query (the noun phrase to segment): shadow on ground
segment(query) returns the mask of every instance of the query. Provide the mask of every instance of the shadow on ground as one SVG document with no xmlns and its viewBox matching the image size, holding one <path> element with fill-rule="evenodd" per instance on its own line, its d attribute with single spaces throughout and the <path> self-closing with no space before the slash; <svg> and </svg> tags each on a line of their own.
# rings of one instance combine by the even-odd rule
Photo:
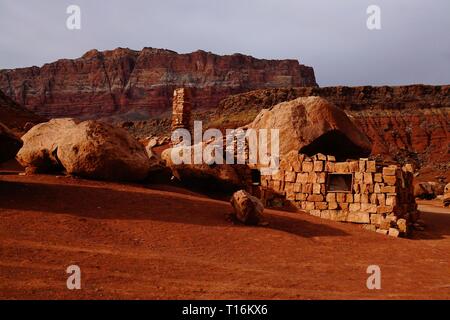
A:
<svg viewBox="0 0 450 320">
<path fill-rule="evenodd" d="M 12 210 L 42 212 L 54 214 L 66 214 L 97 219 L 113 219 L 154 220 L 177 223 L 194 224 L 206 226 L 229 226 L 230 222 L 226 221 L 226 217 L 232 210 L 228 203 L 194 195 L 152 190 L 141 187 L 115 184 L 107 187 L 103 187 L 58 183 L 26 182 L 0 180 L 0 213 L 5 210 Z M 302 219 L 302 215 L 298 213 L 270 214 L 268 218 L 270 224 L 267 228 L 289 233 L 301 237 L 332 236 L 339 236 L 348 235 L 345 231 L 323 224 L 316 224 Z"/>
</svg>

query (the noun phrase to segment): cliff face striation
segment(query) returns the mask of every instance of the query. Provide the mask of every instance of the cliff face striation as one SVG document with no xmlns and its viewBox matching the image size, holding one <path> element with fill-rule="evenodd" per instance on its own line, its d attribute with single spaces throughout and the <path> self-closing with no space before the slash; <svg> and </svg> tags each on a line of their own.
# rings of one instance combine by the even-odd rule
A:
<svg viewBox="0 0 450 320">
<path fill-rule="evenodd" d="M 7 126 L 8 128 L 13 130 L 16 134 L 21 134 L 34 125 L 47 120 L 43 117 L 39 116 L 28 110 L 15 102 L 1 91 L 0 92 L 0 122 Z"/>
<path fill-rule="evenodd" d="M 213 124 L 223 123 L 223 127 L 233 128 L 251 122 L 256 114 L 263 108 L 269 108 L 281 102 L 305 96 L 319 96 L 325 98 L 344 110 L 361 130 L 366 133 L 373 144 L 372 156 L 382 155 L 384 159 L 392 159 L 401 163 L 406 162 L 411 162 L 422 168 L 428 167 L 435 174 L 442 174 L 447 175 L 450 170 L 450 85 L 440 86 L 411 85 L 407 86 L 390 87 L 386 86 L 380 87 L 337 87 L 258 90 L 229 97 L 220 102 Z"/>
<path fill-rule="evenodd" d="M 184 54 L 162 49 L 146 48 L 140 51 L 119 48 L 114 50 L 101 52 L 94 50 L 89 51 L 80 58 L 72 60 L 64 59 L 38 67 L 23 68 L 8 70 L 0 70 L 0 89 L 18 103 L 41 115 L 49 117 L 76 117 L 85 118 L 105 116 L 117 113 L 140 112 L 153 116 L 162 114 L 170 110 L 172 94 L 175 88 L 184 86 L 195 87 L 193 100 L 194 108 L 199 109 L 216 106 L 220 100 L 229 95 L 262 88 L 273 88 L 307 86 L 317 86 L 312 68 L 302 65 L 296 60 L 263 60 L 240 54 L 221 56 L 202 51 Z"/>
</svg>

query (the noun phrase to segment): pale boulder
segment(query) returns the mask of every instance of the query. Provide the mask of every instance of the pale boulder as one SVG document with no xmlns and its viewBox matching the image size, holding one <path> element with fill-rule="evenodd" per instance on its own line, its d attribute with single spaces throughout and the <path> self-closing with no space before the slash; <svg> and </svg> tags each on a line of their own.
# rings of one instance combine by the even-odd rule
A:
<svg viewBox="0 0 450 320">
<path fill-rule="evenodd" d="M 233 194 L 230 202 L 234 210 L 234 215 L 236 219 L 245 224 L 250 225 L 256 225 L 260 223 L 262 219 L 262 215 L 264 207 L 261 201 L 257 198 L 251 195 L 245 190 L 239 190 Z"/>
<path fill-rule="evenodd" d="M 330 155 L 334 155 L 341 159 L 367 157 L 371 151 L 371 143 L 365 134 L 356 127 L 346 114 L 345 112 L 323 98 L 312 96 L 310 97 L 303 97 L 293 100 L 281 103 L 270 108 L 262 110 L 257 116 L 254 121 L 247 126 L 248 128 L 259 129 L 279 129 L 279 138 L 280 158 L 293 151 L 311 155 L 319 153 Z"/>
<path fill-rule="evenodd" d="M 54 119 L 44 123 L 39 124 L 31 128 L 22 138 L 24 143 L 16 157 L 19 163 L 29 171 L 45 172 L 56 171 L 63 169 L 58 159 L 57 152 L 61 140 L 67 133 L 72 131 L 77 126 L 78 122 L 73 119 L 65 118 L 67 119 Z"/>
<path fill-rule="evenodd" d="M 136 140 L 124 130 L 102 122 L 90 121 L 78 122 L 72 119 L 55 119 L 48 122 L 35 126 L 23 136 L 24 144 L 17 157 L 18 161 L 25 167 L 38 171 L 65 170 L 69 174 L 75 175 L 92 179 L 137 181 L 146 178 L 149 172 L 150 164 L 144 146 Z"/>
</svg>

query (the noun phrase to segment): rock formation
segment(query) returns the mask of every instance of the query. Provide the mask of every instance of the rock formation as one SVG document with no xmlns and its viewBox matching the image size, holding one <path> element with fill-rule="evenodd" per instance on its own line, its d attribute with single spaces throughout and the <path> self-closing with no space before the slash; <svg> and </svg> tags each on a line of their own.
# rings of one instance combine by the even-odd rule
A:
<svg viewBox="0 0 450 320">
<path fill-rule="evenodd" d="M 192 99 L 190 90 L 187 88 L 179 88 L 174 90 L 173 100 L 172 115 L 172 132 L 177 129 L 186 129 L 191 131 L 191 116 L 192 104 L 191 99 Z"/>
<path fill-rule="evenodd" d="M 21 165 L 27 168 L 27 171 L 44 171 L 65 169 L 67 173 L 92 179 L 128 181 L 138 181 L 146 178 L 150 168 L 150 161 L 147 156 L 144 146 L 134 139 L 124 130 L 105 123 L 90 121 L 78 122 L 72 119 L 54 119 L 49 122 L 37 125 L 23 136 L 24 146 L 18 153 L 17 158 Z"/>
<path fill-rule="evenodd" d="M 8 128 L 0 122 L 0 163 L 8 160 L 14 158 L 16 154 L 22 146 L 22 141 Z"/>
<path fill-rule="evenodd" d="M 198 145 L 193 146 L 177 146 L 164 150 L 161 155 L 161 158 L 172 171 L 173 175 L 184 184 L 206 189 L 211 188 L 224 191 L 236 190 L 245 186 L 245 180 L 248 176 L 249 169 L 244 165 L 236 165 L 220 164 L 213 164 L 209 165 L 206 161 L 196 164 L 194 160 L 194 155 L 195 149 Z M 192 159 L 187 163 L 176 163 L 174 155 L 178 155 L 182 158 L 183 154 L 188 154 Z M 203 142 L 201 148 L 204 148 L 212 142 Z"/>
<path fill-rule="evenodd" d="M 443 202 L 444 206 L 450 206 L 450 183 L 449 183 L 445 186 L 443 198 Z"/>
<path fill-rule="evenodd" d="M 450 86 L 436 86 L 412 85 L 410 86 L 388 87 L 348 87 L 302 88 L 259 90 L 232 96 L 223 100 L 220 104 L 214 122 L 220 122 L 225 127 L 236 128 L 252 121 L 258 112 L 282 102 L 305 96 L 321 96 L 345 111 L 355 124 L 367 135 L 373 144 L 372 155 L 381 155 L 383 159 L 391 159 L 401 163 L 411 162 L 418 168 L 429 167 L 432 172 L 446 173 L 450 173 L 450 154 L 449 150 L 450 136 Z"/>
<path fill-rule="evenodd" d="M 339 159 L 344 160 L 348 158 L 355 158 L 364 157 L 370 154 L 371 148 L 371 144 L 367 137 L 357 128 L 347 116 L 345 112 L 333 105 L 323 98 L 317 97 L 306 97 L 284 102 L 270 108 L 262 110 L 252 123 L 248 127 L 256 130 L 263 129 L 279 129 L 279 144 L 280 158 L 293 151 L 295 151 L 312 156 L 318 153 L 323 153 L 328 155 L 332 155 Z"/>
<path fill-rule="evenodd" d="M 438 196 L 444 194 L 444 186 L 437 182 L 419 182 L 414 184 L 414 197 L 422 199 L 434 199 Z"/>
<path fill-rule="evenodd" d="M 173 90 L 178 87 L 195 87 L 193 102 L 194 108 L 215 107 L 221 99 L 229 95 L 261 88 L 271 88 L 305 86 L 316 86 L 313 69 L 299 64 L 298 60 L 265 60 L 239 54 L 221 56 L 202 51 L 185 54 L 180 54 L 169 50 L 146 48 L 140 51 L 119 48 L 114 50 L 101 52 L 94 50 L 89 51 L 80 58 L 72 60 L 64 59 L 42 66 L 0 71 L 0 89 L 17 102 L 38 114 L 50 117 L 94 117 L 135 110 L 153 115 L 159 115 L 170 109 L 171 99 Z"/>
<path fill-rule="evenodd" d="M 8 126 L 8 128 L 19 134 L 26 132 L 29 129 L 36 124 L 46 121 L 46 119 L 37 115 L 20 105 L 15 102 L 1 91 L 0 92 L 0 122 L 1 122 Z"/>
</svg>

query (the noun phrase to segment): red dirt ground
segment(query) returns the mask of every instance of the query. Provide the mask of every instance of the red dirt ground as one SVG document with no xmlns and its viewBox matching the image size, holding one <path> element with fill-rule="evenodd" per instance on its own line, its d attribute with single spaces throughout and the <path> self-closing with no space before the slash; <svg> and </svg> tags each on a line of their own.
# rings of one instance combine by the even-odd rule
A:
<svg viewBox="0 0 450 320">
<path fill-rule="evenodd" d="M 344 224 L 323 220 L 301 213 L 266 210 L 270 224 L 268 227 L 250 227 L 234 225 L 224 218 L 231 208 L 227 202 L 215 200 L 180 188 L 158 185 L 148 186 L 99 182 L 47 175 L 17 176 L 17 170 L 0 169 L 0 299 L 253 299 L 430 299 L 450 299 L 450 211 L 439 207 L 437 202 L 429 202 L 424 206 L 427 231 L 416 233 L 413 239 L 396 239 L 365 230 L 356 225 Z M 368 290 L 366 286 L 366 268 L 372 264 L 380 265 L 382 274 L 382 290 Z M 82 274 L 82 289 L 71 291 L 66 288 L 66 267 L 73 264 L 80 266 Z"/>
</svg>

